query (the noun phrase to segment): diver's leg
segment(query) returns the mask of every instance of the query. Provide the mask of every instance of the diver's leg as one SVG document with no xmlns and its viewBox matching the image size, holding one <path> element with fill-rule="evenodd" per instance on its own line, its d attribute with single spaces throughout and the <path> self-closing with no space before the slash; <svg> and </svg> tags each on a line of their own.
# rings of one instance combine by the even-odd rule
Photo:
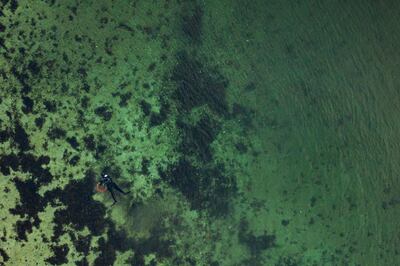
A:
<svg viewBox="0 0 400 266">
<path fill-rule="evenodd" d="M 113 190 L 112 186 L 108 186 L 108 190 L 109 190 L 114 201 L 112 205 L 114 205 L 117 201 L 113 192 Z"/>
<path fill-rule="evenodd" d="M 124 192 L 116 183 L 112 183 L 113 188 L 114 188 L 118 191 L 123 194 L 127 194 L 130 192 L 128 191 L 129 192 Z"/>
</svg>

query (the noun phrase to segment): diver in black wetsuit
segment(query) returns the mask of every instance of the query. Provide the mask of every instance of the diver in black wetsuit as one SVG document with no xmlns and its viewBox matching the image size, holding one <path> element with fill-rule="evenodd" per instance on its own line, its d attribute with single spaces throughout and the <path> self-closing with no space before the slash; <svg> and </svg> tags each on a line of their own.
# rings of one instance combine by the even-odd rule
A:
<svg viewBox="0 0 400 266">
<path fill-rule="evenodd" d="M 113 192 L 113 188 L 114 189 L 121 193 L 125 195 L 129 193 L 129 190 L 128 192 L 124 192 L 112 179 L 108 174 L 103 173 L 102 172 L 100 181 L 99 183 L 101 186 L 106 187 L 108 191 L 110 191 L 111 194 L 114 201 L 113 206 L 117 201 Z"/>
</svg>

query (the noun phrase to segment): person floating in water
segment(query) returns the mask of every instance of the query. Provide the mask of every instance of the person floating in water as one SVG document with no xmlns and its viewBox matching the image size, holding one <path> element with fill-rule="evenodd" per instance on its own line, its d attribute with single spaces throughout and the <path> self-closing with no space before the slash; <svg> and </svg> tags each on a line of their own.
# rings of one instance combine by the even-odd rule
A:
<svg viewBox="0 0 400 266">
<path fill-rule="evenodd" d="M 112 197 L 114 201 L 112 205 L 114 205 L 117 201 L 114 194 L 113 189 L 114 189 L 121 193 L 125 195 L 129 193 L 129 190 L 128 192 L 124 192 L 112 179 L 108 174 L 102 173 L 101 176 L 101 178 L 99 182 L 96 186 L 96 190 L 99 192 L 104 192 L 108 190 L 111 194 Z"/>
</svg>

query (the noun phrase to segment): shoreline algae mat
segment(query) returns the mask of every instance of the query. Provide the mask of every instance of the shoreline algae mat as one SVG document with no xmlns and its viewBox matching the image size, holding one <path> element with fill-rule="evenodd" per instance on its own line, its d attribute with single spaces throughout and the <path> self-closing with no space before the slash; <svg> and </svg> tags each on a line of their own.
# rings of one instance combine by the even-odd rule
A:
<svg viewBox="0 0 400 266">
<path fill-rule="evenodd" d="M 397 19 L 400 15 L 400 4 L 394 1 L 332 1 L 326 2 L 262 1 L 28 1 L 5 0 L 0 2 L 0 223 L 0 265 L 203 265 L 222 266 L 239 265 L 399 265 L 399 224 L 400 206 L 399 161 L 399 57 L 400 31 Z M 102 171 L 109 173 L 120 187 L 131 192 L 127 195 L 117 194 L 117 204 L 113 206 L 110 193 L 96 193 L 95 188 Z"/>
</svg>

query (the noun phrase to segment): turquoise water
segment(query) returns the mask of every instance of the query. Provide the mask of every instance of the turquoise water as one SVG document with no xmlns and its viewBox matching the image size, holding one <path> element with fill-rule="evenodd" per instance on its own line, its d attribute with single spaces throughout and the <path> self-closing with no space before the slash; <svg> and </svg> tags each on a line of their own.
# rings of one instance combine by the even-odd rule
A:
<svg viewBox="0 0 400 266">
<path fill-rule="evenodd" d="M 19 1 L 0 2 L 0 174 L 1 178 L 0 229 L 0 265 L 316 265 L 399 265 L 399 140 L 399 57 L 398 53 L 400 4 L 393 1 L 150 1 Z M 108 173 L 127 196 L 113 189 L 117 202 L 114 206 L 112 195 L 97 186 L 101 173 Z"/>
</svg>

